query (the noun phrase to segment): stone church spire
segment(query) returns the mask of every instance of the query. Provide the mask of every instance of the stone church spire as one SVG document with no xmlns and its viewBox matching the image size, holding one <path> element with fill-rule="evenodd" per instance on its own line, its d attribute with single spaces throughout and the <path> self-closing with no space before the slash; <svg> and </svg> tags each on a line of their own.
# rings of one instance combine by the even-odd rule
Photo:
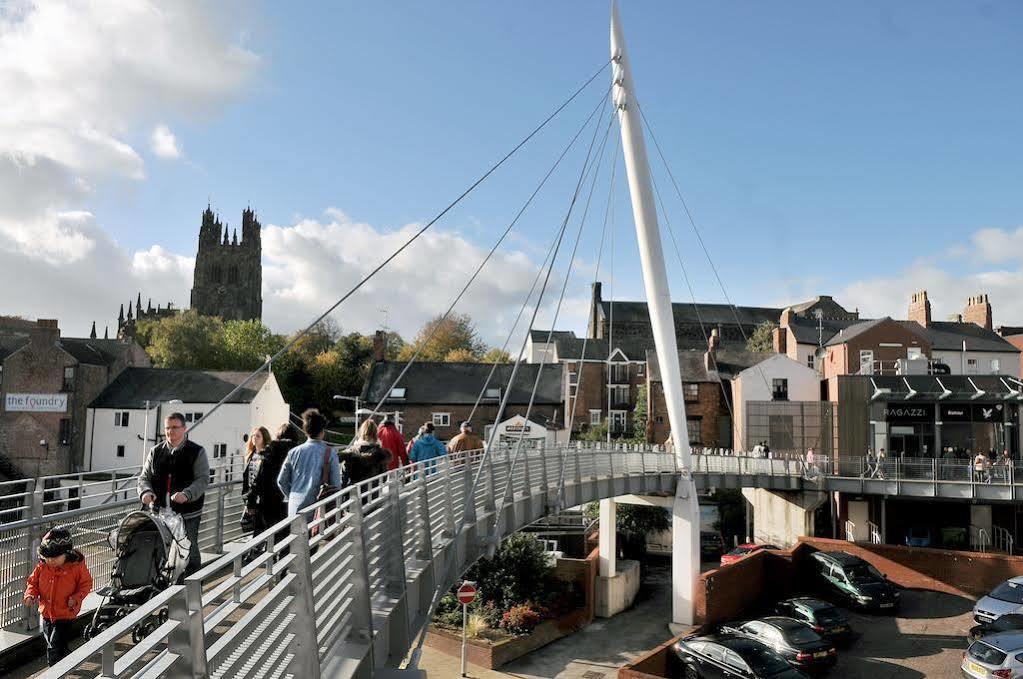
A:
<svg viewBox="0 0 1023 679">
<path fill-rule="evenodd" d="M 93 319 L 92 324 L 92 326 L 90 334 L 90 339 L 97 339 L 96 323 Z"/>
</svg>

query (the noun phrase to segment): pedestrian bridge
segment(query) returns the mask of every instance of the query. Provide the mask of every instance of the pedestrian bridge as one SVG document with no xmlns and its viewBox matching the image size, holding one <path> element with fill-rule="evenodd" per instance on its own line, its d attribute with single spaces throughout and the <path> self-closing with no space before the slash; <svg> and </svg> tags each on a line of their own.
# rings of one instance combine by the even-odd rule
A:
<svg viewBox="0 0 1023 679">
<path fill-rule="evenodd" d="M 450 587 L 472 563 L 510 533 L 560 509 L 622 495 L 673 495 L 678 477 L 675 457 L 658 448 L 574 442 L 566 445 L 515 452 L 507 448 L 458 454 L 405 467 L 344 490 L 244 543 L 238 526 L 241 510 L 239 470 L 219 469 L 209 494 L 199 541 L 208 564 L 181 585 L 172 587 L 85 644 L 45 676 L 158 677 L 361 677 L 401 665 L 426 621 L 434 596 Z M 107 583 L 112 557 L 104 536 L 136 502 L 133 469 L 8 483 L 0 486 L 0 621 L 7 630 L 29 630 L 35 622 L 19 601 L 40 536 L 50 524 L 69 525 L 86 553 L 98 587 Z M 692 457 L 696 487 L 756 487 L 780 490 L 856 489 L 860 492 L 935 492 L 1015 494 L 1019 490 L 1013 473 L 979 484 L 966 463 L 951 468 L 930 462 L 934 474 L 893 461 L 871 478 L 863 461 L 843 458 L 840 465 L 824 460 L 809 468 L 799 459 L 763 459 L 705 451 Z M 130 641 L 134 625 L 152 619 L 138 644 Z M 165 607 L 170 615 L 163 621 L 152 615 Z"/>
</svg>

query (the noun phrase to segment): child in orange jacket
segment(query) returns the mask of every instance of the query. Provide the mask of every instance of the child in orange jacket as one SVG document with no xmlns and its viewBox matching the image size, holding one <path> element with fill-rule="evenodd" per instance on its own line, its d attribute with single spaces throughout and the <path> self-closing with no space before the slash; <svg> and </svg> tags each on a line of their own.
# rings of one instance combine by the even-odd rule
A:
<svg viewBox="0 0 1023 679">
<path fill-rule="evenodd" d="M 69 653 L 68 644 L 71 637 L 71 622 L 77 617 L 85 597 L 91 591 L 93 582 L 83 554 L 74 548 L 70 532 L 62 528 L 53 528 L 43 538 L 38 551 L 40 560 L 28 579 L 23 603 L 30 607 L 38 604 L 43 621 L 43 632 L 47 647 L 47 660 L 51 667 Z"/>
</svg>

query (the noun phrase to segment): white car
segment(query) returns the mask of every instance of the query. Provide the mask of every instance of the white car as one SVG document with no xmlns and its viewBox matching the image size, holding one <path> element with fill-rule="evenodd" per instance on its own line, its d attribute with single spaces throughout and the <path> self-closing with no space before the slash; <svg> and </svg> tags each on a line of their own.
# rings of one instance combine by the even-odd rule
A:
<svg viewBox="0 0 1023 679">
<path fill-rule="evenodd" d="M 1020 612 L 1023 607 L 1023 576 L 1017 576 L 1003 582 L 994 589 L 987 595 L 979 600 L 973 609 L 974 620 L 979 623 L 990 623 L 1004 614 Z"/>
<path fill-rule="evenodd" d="M 978 679 L 1007 679 L 1023 676 L 1023 632 L 1013 631 L 994 634 L 973 642 L 964 654 L 961 669 L 964 677 L 970 677 Z"/>
</svg>

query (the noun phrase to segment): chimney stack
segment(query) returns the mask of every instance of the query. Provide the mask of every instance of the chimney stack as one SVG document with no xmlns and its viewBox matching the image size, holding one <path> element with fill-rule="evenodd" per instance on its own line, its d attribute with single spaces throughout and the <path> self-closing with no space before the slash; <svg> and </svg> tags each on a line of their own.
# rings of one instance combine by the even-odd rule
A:
<svg viewBox="0 0 1023 679">
<path fill-rule="evenodd" d="M 915 321 L 926 329 L 931 323 L 931 305 L 928 299 L 926 289 L 912 294 L 907 318 L 911 321 Z"/>
<path fill-rule="evenodd" d="M 387 334 L 382 330 L 376 330 L 373 340 L 373 357 L 374 361 L 379 362 L 386 360 L 387 340 Z"/>
<path fill-rule="evenodd" d="M 987 294 L 981 294 L 969 298 L 963 316 L 965 322 L 976 324 L 988 330 L 993 330 L 992 309 Z"/>
<path fill-rule="evenodd" d="M 708 340 L 707 351 L 705 355 L 705 368 L 708 373 L 716 371 L 717 367 L 716 353 L 720 346 L 720 337 L 718 328 L 712 329 Z"/>
</svg>

